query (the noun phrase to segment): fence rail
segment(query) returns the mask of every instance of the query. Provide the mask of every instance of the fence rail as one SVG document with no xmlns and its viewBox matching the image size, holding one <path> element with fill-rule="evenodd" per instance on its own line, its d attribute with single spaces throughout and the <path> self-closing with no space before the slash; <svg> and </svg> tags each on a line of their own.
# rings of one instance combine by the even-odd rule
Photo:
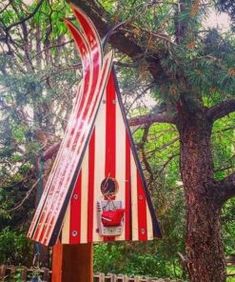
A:
<svg viewBox="0 0 235 282">
<path fill-rule="evenodd" d="M 32 279 L 34 278 L 32 277 L 41 277 L 39 278 L 42 279 L 37 281 L 50 282 L 51 280 L 51 270 L 47 268 L 29 268 L 22 266 L 18 266 L 18 267 L 11 265 L 0 265 L 0 281 L 7 281 L 10 277 L 10 279 L 14 279 L 14 278 L 23 282 L 36 281 Z M 180 282 L 181 280 L 159 279 L 155 278 L 141 277 L 128 277 L 127 275 L 119 274 L 112 274 L 96 273 L 93 277 L 93 282 Z"/>
<path fill-rule="evenodd" d="M 9 278 L 14 279 L 14 278 L 23 282 L 33 281 L 33 277 L 40 277 L 41 280 L 37 281 L 50 282 L 51 280 L 51 270 L 45 267 L 39 268 L 28 268 L 24 266 L 4 265 L 0 265 L 0 281 L 5 281 L 9 279 Z M 137 276 L 133 277 L 129 277 L 123 274 L 114 274 L 110 273 L 106 274 L 102 273 L 95 273 L 93 277 L 93 282 L 175 282 L 179 282 L 183 280 L 174 280 L 158 278 L 143 277 Z M 227 276 L 234 276 L 235 273 L 228 273 Z M 234 265 L 234 261 L 228 263 Z"/>
<path fill-rule="evenodd" d="M 128 277 L 127 275 L 119 274 L 118 275 L 114 274 L 109 274 L 105 275 L 104 273 L 96 273 L 98 274 L 94 274 L 94 278 L 93 281 L 96 282 L 182 282 L 182 280 L 174 280 L 158 278 L 141 277 L 137 276 L 133 277 Z"/>
<path fill-rule="evenodd" d="M 33 277 L 40 277 L 41 280 L 37 281 L 50 282 L 51 280 L 51 270 L 47 268 L 28 268 L 24 266 L 18 266 L 18 267 L 11 265 L 0 265 L 0 281 L 7 281 L 9 278 L 14 279 L 14 278 L 23 282 L 33 281 Z M 93 277 L 93 282 L 180 282 L 183 280 L 174 280 L 158 278 L 142 277 L 137 276 L 133 277 L 128 277 L 127 275 L 119 274 L 115 274 L 107 273 L 109 274 L 100 273 L 96 273 Z M 235 276 L 235 273 L 228 273 L 227 276 Z M 233 265 L 233 262 L 229 262 Z"/>
</svg>

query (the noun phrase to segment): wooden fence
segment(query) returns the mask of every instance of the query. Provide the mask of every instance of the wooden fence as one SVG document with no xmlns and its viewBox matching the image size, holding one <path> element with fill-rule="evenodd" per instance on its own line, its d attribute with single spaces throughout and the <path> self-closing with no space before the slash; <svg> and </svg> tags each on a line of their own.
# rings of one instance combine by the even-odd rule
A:
<svg viewBox="0 0 235 282">
<path fill-rule="evenodd" d="M 108 274 L 106 275 L 102 273 L 96 273 L 98 274 L 94 274 L 94 278 L 93 281 L 96 282 L 182 282 L 182 280 L 178 280 L 162 279 L 157 278 L 139 277 L 128 277 L 127 275 L 119 274 L 118 275 L 114 274 Z"/>
<path fill-rule="evenodd" d="M 0 268 L 0 281 L 6 281 L 10 279 L 25 282 L 33 281 L 33 277 L 40 277 L 40 281 L 46 282 L 50 282 L 51 278 L 51 271 L 47 268 L 28 268 L 21 266 L 17 267 L 15 266 L 11 266 L 1 265 Z M 181 281 L 179 280 L 175 280 L 165 279 L 167 280 L 162 279 L 142 277 L 129 277 L 126 275 L 121 274 L 115 275 L 117 274 L 112 274 L 96 273 L 98 274 L 94 274 L 94 278 L 93 281 L 96 282 L 168 282 L 173 281 L 171 282 Z"/>
<path fill-rule="evenodd" d="M 26 282 L 33 281 L 33 277 L 40 277 L 40 281 L 47 282 L 51 282 L 51 270 L 47 268 L 29 268 L 22 266 L 18 266 L 18 267 L 10 265 L 11 266 L 4 265 L 0 265 L 0 281 L 7 281 L 10 277 L 11 281 L 14 279 L 18 281 Z M 174 280 L 158 278 L 142 277 L 128 277 L 127 275 L 119 274 L 112 274 L 96 273 L 94 275 L 93 282 L 179 282 L 183 280 Z M 234 276 L 235 273 L 228 273 L 227 277 L 228 276 Z M 234 260 L 233 262 L 228 262 L 234 266 Z"/>
</svg>

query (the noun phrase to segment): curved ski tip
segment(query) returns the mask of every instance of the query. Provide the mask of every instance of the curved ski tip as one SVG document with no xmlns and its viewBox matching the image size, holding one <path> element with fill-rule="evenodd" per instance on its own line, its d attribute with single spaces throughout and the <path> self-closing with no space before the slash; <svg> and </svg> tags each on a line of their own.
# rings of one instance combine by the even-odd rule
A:
<svg viewBox="0 0 235 282">
<path fill-rule="evenodd" d="M 92 31 L 97 37 L 98 40 L 101 41 L 99 33 L 95 25 L 91 19 L 86 13 L 86 12 L 79 7 L 73 3 L 70 3 L 70 6 L 73 12 L 73 13 L 77 20 L 81 25 L 84 30 L 86 29 L 84 25 L 83 27 L 83 21 L 81 21 L 81 17 L 85 20 L 89 27 Z"/>
<path fill-rule="evenodd" d="M 83 14 L 86 15 L 84 11 L 72 2 L 69 0 L 70 2 L 69 3 L 71 8 L 72 8 L 74 14 L 74 11 L 78 11 L 78 12 Z"/>
<path fill-rule="evenodd" d="M 85 39 L 83 35 L 82 35 L 80 31 L 70 20 L 65 18 L 64 21 L 64 22 L 71 33 L 72 36 L 76 43 L 77 40 L 75 36 L 75 35 L 79 35 L 79 37 L 83 37 L 82 38 L 85 42 Z"/>
<path fill-rule="evenodd" d="M 87 18 L 87 14 L 80 8 L 76 5 L 74 3 L 70 2 L 69 4 L 71 8 L 74 15 L 79 22 L 79 20 L 77 14 L 81 15 L 79 14 L 83 15 L 82 16 Z"/>
<path fill-rule="evenodd" d="M 63 20 L 64 22 L 68 27 L 73 26 L 74 26 L 71 21 L 67 18 L 64 18 Z"/>
</svg>

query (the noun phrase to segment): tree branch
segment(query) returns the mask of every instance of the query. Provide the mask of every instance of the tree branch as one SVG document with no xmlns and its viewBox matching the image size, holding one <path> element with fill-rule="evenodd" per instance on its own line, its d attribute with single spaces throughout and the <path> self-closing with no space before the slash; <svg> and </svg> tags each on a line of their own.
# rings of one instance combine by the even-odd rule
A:
<svg viewBox="0 0 235 282">
<path fill-rule="evenodd" d="M 129 125 L 132 126 L 136 126 L 146 124 L 144 125 L 155 123 L 155 122 L 162 123 L 170 123 L 175 124 L 176 122 L 175 118 L 174 116 L 169 114 L 165 112 L 163 113 L 157 113 L 145 115 L 140 116 L 129 119 Z"/>
<path fill-rule="evenodd" d="M 11 28 L 15 27 L 16 26 L 25 22 L 34 16 L 37 12 L 41 6 L 43 4 L 44 0 L 40 0 L 42 1 L 39 1 L 37 5 L 33 11 L 32 13 L 31 13 L 27 16 L 21 19 L 17 22 L 14 23 L 7 27 L 6 28 L 7 31 L 9 32 Z"/>
<path fill-rule="evenodd" d="M 1 11 L 0 9 L 0 14 L 4 12 L 4 11 L 8 8 L 9 4 L 10 6 L 13 1 L 14 0 L 10 0 L 2 9 Z"/>
<path fill-rule="evenodd" d="M 43 174 L 41 177 L 37 179 L 37 180 L 26 194 L 24 198 L 13 207 L 13 208 L 6 210 L 6 212 L 12 212 L 17 210 L 22 207 L 25 202 L 29 197 L 33 191 L 37 186 L 39 182 L 44 176 Z"/>
<path fill-rule="evenodd" d="M 218 187 L 220 195 L 220 199 L 221 199 L 223 203 L 229 199 L 235 196 L 235 172 L 231 174 L 221 181 L 217 183 L 220 185 Z"/>
<path fill-rule="evenodd" d="M 230 113 L 235 111 L 235 99 L 230 99 L 232 100 L 229 100 L 222 102 L 215 106 L 208 109 L 207 114 L 208 118 L 214 122 L 215 121 L 229 114 Z"/>
<path fill-rule="evenodd" d="M 62 47 L 73 42 L 73 40 L 69 40 L 67 41 L 53 45 L 48 46 L 48 47 L 43 49 L 37 53 L 33 56 L 30 58 L 33 59 L 42 54 L 43 53 L 47 52 L 49 49 Z"/>
<path fill-rule="evenodd" d="M 12 212 L 17 210 L 22 207 L 25 202 L 29 197 L 33 191 L 37 186 L 39 182 L 45 175 L 41 175 L 26 194 L 25 197 L 12 208 L 6 211 L 8 212 Z M 59 148 L 60 144 L 60 142 L 58 142 L 52 145 L 43 153 L 42 158 L 45 161 L 52 158 L 57 152 Z M 39 164 L 36 165 L 39 167 Z M 39 163 L 39 160 L 38 161 Z"/>
<path fill-rule="evenodd" d="M 61 142 L 58 142 L 52 145 L 43 153 L 42 158 L 44 161 L 48 161 L 46 160 L 50 159 L 58 152 Z"/>
<path fill-rule="evenodd" d="M 78 6 L 82 8 L 92 20 L 100 34 L 101 37 L 105 37 L 109 32 L 116 24 L 109 22 L 104 17 L 108 17 L 107 12 L 99 6 L 96 5 L 94 1 L 79 0 L 72 0 L 71 2 Z M 142 55 L 143 55 L 144 50 L 142 50 L 140 46 L 139 47 L 129 35 L 129 37 L 119 30 L 119 32 L 112 35 L 110 39 L 109 40 L 113 46 L 114 47 L 118 49 L 122 52 L 133 58 L 134 57 L 138 57 Z"/>
</svg>

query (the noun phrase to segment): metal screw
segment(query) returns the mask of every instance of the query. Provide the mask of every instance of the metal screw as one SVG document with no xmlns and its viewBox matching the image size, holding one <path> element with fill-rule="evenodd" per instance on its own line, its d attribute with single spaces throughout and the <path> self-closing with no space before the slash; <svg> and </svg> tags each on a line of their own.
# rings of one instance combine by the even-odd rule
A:
<svg viewBox="0 0 235 282">
<path fill-rule="evenodd" d="M 75 230 L 72 231 L 72 236 L 75 237 L 78 235 L 78 232 Z"/>
</svg>

